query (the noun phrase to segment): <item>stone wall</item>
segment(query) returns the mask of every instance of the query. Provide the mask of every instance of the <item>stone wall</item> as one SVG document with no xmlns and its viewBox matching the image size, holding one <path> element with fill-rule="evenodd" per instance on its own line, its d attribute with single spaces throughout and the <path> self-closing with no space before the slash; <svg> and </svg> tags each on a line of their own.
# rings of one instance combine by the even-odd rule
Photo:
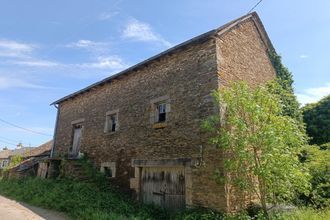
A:
<svg viewBox="0 0 330 220">
<path fill-rule="evenodd" d="M 152 160 L 161 159 L 188 158 L 196 158 L 204 163 L 193 165 L 189 171 L 189 185 L 190 205 L 201 206 L 224 210 L 231 210 L 230 204 L 223 185 L 216 183 L 212 177 L 216 168 L 223 172 L 223 160 L 219 150 L 208 144 L 208 135 L 201 130 L 201 122 L 209 116 L 216 113 L 218 108 L 212 101 L 210 93 L 224 85 L 228 85 L 230 81 L 239 79 L 245 80 L 254 85 L 261 83 L 273 78 L 275 73 L 267 56 L 266 47 L 263 43 L 252 20 L 248 19 L 220 36 L 208 40 L 202 43 L 190 45 L 171 54 L 162 57 L 135 71 L 114 80 L 110 83 L 96 87 L 89 91 L 61 103 L 59 107 L 59 118 L 56 134 L 55 155 L 66 154 L 72 143 L 73 128 L 72 122 L 77 120 L 83 121 L 82 141 L 80 150 L 93 160 L 96 166 L 109 162 L 116 162 L 116 172 L 115 181 L 124 189 L 130 189 L 130 179 L 135 177 L 135 170 L 131 163 L 132 159 Z M 169 120 L 163 125 L 155 129 L 150 118 L 152 107 L 152 101 L 162 97 L 168 97 L 170 105 Z M 109 110 L 118 112 L 119 130 L 113 133 L 104 133 L 106 114 Z"/>
<path fill-rule="evenodd" d="M 116 181 L 125 189 L 129 189 L 129 179 L 134 177 L 134 170 L 130 163 L 132 159 L 194 158 L 200 157 L 200 147 L 208 141 L 201 132 L 201 122 L 210 115 L 215 113 L 215 108 L 210 95 L 211 91 L 218 88 L 215 40 L 211 39 L 203 43 L 190 46 L 169 56 L 164 57 L 139 70 L 110 83 L 96 88 L 73 99 L 61 103 L 56 139 L 55 154 L 67 153 L 72 141 L 72 122 L 84 118 L 82 136 L 81 151 L 94 160 L 96 167 L 105 162 L 116 162 Z M 164 96 L 169 96 L 171 108 L 165 127 L 156 130 L 150 122 L 151 101 Z M 114 133 L 104 133 L 106 112 L 118 109 L 119 130 Z M 223 188 L 218 185 L 219 191 Z"/>
<path fill-rule="evenodd" d="M 231 82 L 243 80 L 247 82 L 249 85 L 254 86 L 262 84 L 275 78 L 275 71 L 268 56 L 266 43 L 260 34 L 260 31 L 257 27 L 258 23 L 253 22 L 253 17 L 245 21 L 228 31 L 218 37 L 216 41 L 217 52 L 218 72 L 220 82 L 219 83 L 219 88 L 230 85 Z M 246 195 L 235 193 L 240 192 L 231 187 L 227 187 L 232 190 L 226 192 L 226 206 L 228 211 L 233 211 L 238 210 L 247 205 L 252 199 Z M 246 197 L 246 203 L 240 204 L 236 199 L 238 196 L 240 201 L 242 196 Z"/>
</svg>

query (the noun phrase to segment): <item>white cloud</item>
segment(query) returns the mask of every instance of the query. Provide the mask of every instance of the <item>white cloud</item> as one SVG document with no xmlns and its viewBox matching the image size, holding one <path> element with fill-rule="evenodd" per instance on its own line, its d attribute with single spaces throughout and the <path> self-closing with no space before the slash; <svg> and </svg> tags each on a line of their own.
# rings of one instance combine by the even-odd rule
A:
<svg viewBox="0 0 330 220">
<path fill-rule="evenodd" d="M 309 56 L 305 54 L 301 54 L 299 57 L 302 59 L 310 58 L 309 57 Z"/>
<path fill-rule="evenodd" d="M 301 93 L 298 93 L 296 94 L 299 102 L 303 105 L 305 105 L 309 103 L 314 103 L 318 101 L 327 95 L 329 95 L 330 93 L 330 83 L 326 83 L 325 86 L 317 87 L 313 88 L 309 88 L 305 90 Z"/>
<path fill-rule="evenodd" d="M 28 60 L 12 61 L 8 62 L 10 63 L 24 66 L 37 67 L 50 67 L 59 66 L 60 64 L 56 62 L 45 60 L 40 60 L 34 59 L 32 60 Z"/>
<path fill-rule="evenodd" d="M 108 45 L 108 43 L 102 42 L 97 42 L 89 40 L 87 40 L 81 39 L 83 40 L 79 40 L 76 42 L 71 43 L 65 46 L 69 47 L 76 48 L 91 49 L 102 46 L 104 46 Z"/>
<path fill-rule="evenodd" d="M 99 20 L 110 20 L 118 14 L 120 13 L 118 12 L 104 12 L 106 13 L 101 13 L 98 17 Z"/>
<path fill-rule="evenodd" d="M 108 42 L 99 42 L 88 40 L 82 39 L 72 43 L 66 45 L 66 47 L 71 48 L 79 49 L 83 49 L 96 54 L 103 54 L 108 52 L 109 51 L 110 43 Z"/>
<path fill-rule="evenodd" d="M 104 69 L 118 70 L 126 68 L 127 66 L 121 58 L 116 56 L 112 56 L 102 57 L 102 56 L 97 58 L 96 62 L 80 64 L 78 66 L 85 68 L 89 68 Z"/>
<path fill-rule="evenodd" d="M 3 39 L 0 39 L 0 56 L 3 57 L 16 57 L 21 58 L 28 57 L 32 51 L 36 48 L 36 46 L 31 44 L 20 43 L 16 41 Z"/>
<path fill-rule="evenodd" d="M 37 58 L 34 52 L 38 47 L 39 46 L 31 44 L 25 43 L 23 43 L 11 40 L 4 39 L 0 39 L 0 57 L 3 57 L 9 60 L 3 61 L 1 62 L 5 64 L 10 64 L 26 66 L 35 67 L 51 67 L 56 66 L 59 64 L 58 63 L 51 61 L 41 59 Z"/>
<path fill-rule="evenodd" d="M 131 19 L 126 26 L 122 34 L 124 38 L 147 42 L 158 42 L 162 44 L 167 47 L 169 47 L 173 45 L 158 34 L 154 32 L 149 24 L 139 21 L 136 19 Z"/>
<path fill-rule="evenodd" d="M 0 89 L 18 88 L 38 89 L 43 89 L 48 88 L 46 87 L 29 82 L 21 79 L 11 77 L 0 76 Z"/>
</svg>

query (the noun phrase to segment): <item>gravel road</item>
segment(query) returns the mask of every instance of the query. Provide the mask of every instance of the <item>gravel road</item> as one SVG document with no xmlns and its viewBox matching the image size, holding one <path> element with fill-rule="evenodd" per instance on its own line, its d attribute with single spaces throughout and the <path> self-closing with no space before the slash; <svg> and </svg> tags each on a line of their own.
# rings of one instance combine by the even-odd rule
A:
<svg viewBox="0 0 330 220">
<path fill-rule="evenodd" d="M 14 201 L 6 198 L 2 196 L 0 196 L 0 219 L 3 220 L 40 220 L 44 219 L 51 220 L 68 220 L 69 218 L 65 215 L 62 213 L 31 206 L 24 203 Z"/>
</svg>

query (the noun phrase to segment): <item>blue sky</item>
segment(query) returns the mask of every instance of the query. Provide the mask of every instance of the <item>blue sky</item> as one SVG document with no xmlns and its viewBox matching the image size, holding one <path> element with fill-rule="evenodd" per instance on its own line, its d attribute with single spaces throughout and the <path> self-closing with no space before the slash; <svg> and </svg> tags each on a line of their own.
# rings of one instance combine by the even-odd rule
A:
<svg viewBox="0 0 330 220">
<path fill-rule="evenodd" d="M 168 48 L 202 33 L 218 27 L 248 12 L 258 0 L 169 0 L 165 1 L 145 0 L 134 1 L 106 0 L 59 0 L 55 1 L 33 0 L 29 1 L 3 0 L 0 5 L 0 118 L 28 129 L 46 134 L 52 135 L 56 114 L 55 108 L 50 103 L 66 95 L 139 62 Z M 330 93 L 330 0 L 307 1 L 264 0 L 256 9 L 278 53 L 282 55 L 284 64 L 293 72 L 295 91 L 301 103 L 315 102 L 325 95 Z M 13 127 L 0 121 L 0 148 L 6 146 L 13 148 L 20 140 L 25 145 L 37 146 L 50 139 L 51 136 L 36 134 Z"/>
</svg>

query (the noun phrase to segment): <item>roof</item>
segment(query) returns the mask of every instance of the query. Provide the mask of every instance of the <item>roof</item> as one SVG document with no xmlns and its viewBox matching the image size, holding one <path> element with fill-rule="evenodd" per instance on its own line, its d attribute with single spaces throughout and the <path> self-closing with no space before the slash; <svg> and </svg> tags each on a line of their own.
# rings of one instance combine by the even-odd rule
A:
<svg viewBox="0 0 330 220">
<path fill-rule="evenodd" d="M 53 141 L 51 140 L 37 147 L 24 147 L 11 150 L 4 150 L 0 151 L 0 159 L 6 159 L 10 157 L 18 155 L 24 157 L 28 157 L 45 156 L 49 156 L 52 146 Z"/>
<path fill-rule="evenodd" d="M 10 151 L 10 156 L 20 156 L 24 157 L 29 156 L 30 153 L 33 148 L 34 147 L 21 147 L 23 148 L 19 148 L 11 150 Z"/>
<path fill-rule="evenodd" d="M 265 44 L 269 48 L 274 49 L 268 36 L 263 26 L 259 17 L 256 12 L 252 12 L 239 18 L 232 21 L 218 28 L 205 33 L 191 39 L 175 46 L 156 55 L 152 57 L 118 73 L 113 75 L 93 84 L 82 89 L 78 91 L 68 95 L 50 104 L 53 105 L 58 104 L 81 94 L 90 90 L 95 87 L 100 86 L 122 76 L 130 73 L 133 71 L 143 67 L 148 64 L 162 57 L 184 48 L 188 46 L 204 42 L 212 37 L 221 35 L 225 33 L 230 30 L 237 25 L 246 20 L 252 18 L 255 23 L 262 38 Z"/>
<path fill-rule="evenodd" d="M 47 142 L 35 148 L 34 148 L 30 151 L 30 155 L 28 156 L 32 157 L 39 156 L 43 156 L 50 155 L 50 152 L 52 147 L 53 141 L 51 140 Z"/>
</svg>

